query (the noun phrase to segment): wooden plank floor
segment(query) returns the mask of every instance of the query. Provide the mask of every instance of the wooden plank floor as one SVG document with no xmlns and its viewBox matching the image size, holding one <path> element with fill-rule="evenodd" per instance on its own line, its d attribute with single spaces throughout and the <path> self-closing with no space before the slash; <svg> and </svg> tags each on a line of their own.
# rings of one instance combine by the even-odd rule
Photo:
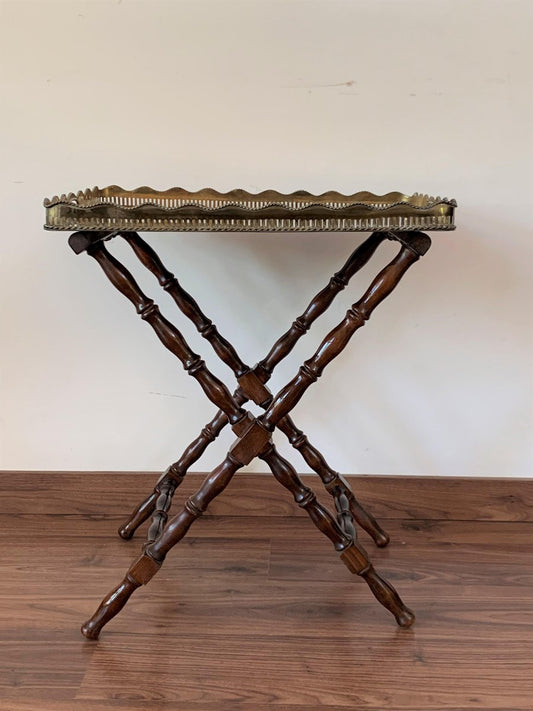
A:
<svg viewBox="0 0 533 711">
<path fill-rule="evenodd" d="M 395 585 L 418 616 L 410 631 L 397 628 L 392 617 L 374 600 L 365 584 L 346 570 L 328 542 L 304 516 L 295 516 L 288 495 L 270 478 L 241 475 L 171 554 L 151 584 L 137 591 L 121 614 L 105 628 L 97 644 L 80 637 L 79 626 L 137 555 L 143 537 L 124 543 L 115 533 L 122 516 L 152 487 L 154 475 L 13 473 L 0 476 L 0 626 L 0 710 L 5 711 L 80 711 L 176 709 L 183 711 L 316 711 L 320 710 L 431 711 L 478 709 L 529 711 L 533 710 L 533 482 L 370 478 L 355 479 L 354 488 L 381 516 L 394 541 L 381 551 L 360 535 L 377 568 Z M 193 475 L 177 499 L 199 484 Z"/>
</svg>

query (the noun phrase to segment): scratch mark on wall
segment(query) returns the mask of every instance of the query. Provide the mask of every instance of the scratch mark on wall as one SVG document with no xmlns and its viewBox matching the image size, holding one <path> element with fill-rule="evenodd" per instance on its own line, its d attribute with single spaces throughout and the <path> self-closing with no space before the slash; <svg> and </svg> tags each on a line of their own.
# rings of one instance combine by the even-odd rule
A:
<svg viewBox="0 0 533 711">
<path fill-rule="evenodd" d="M 186 396 L 164 393 L 149 391 L 149 394 L 160 396 L 169 397 L 179 398 L 183 399 L 187 399 Z"/>
<path fill-rule="evenodd" d="M 325 88 L 348 87 L 352 86 L 357 82 L 354 80 L 345 81 L 345 82 L 325 84 L 295 85 L 285 85 L 280 88 L 293 89 L 304 89 Z"/>
</svg>

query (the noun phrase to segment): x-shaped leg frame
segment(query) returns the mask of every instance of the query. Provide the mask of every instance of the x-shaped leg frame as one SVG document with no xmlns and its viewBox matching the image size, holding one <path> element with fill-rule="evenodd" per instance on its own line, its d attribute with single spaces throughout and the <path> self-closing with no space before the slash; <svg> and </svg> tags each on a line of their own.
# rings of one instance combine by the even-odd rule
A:
<svg viewBox="0 0 533 711">
<path fill-rule="evenodd" d="M 167 469 L 148 498 L 139 506 L 119 532 L 123 538 L 130 538 L 137 527 L 153 513 L 147 544 L 141 556 L 130 568 L 121 584 L 106 597 L 91 619 L 82 626 L 83 635 L 97 640 L 101 628 L 120 611 L 136 588 L 148 582 L 158 570 L 169 550 L 185 535 L 193 521 L 205 511 L 210 501 L 223 491 L 239 469 L 257 457 L 265 461 L 278 481 L 292 493 L 296 502 L 305 509 L 314 523 L 333 543 L 348 568 L 365 579 L 374 595 L 395 617 L 400 626 L 409 627 L 415 616 L 403 603 L 392 586 L 376 573 L 365 551 L 357 541 L 354 518 L 380 546 L 388 544 L 388 537 L 369 513 L 360 506 L 346 482 L 329 467 L 320 453 L 294 424 L 289 414 L 311 384 L 317 380 L 328 363 L 341 352 L 353 334 L 370 316 L 375 307 L 392 291 L 408 268 L 430 248 L 430 238 L 419 232 L 375 233 L 358 248 L 284 335 L 278 340 L 265 359 L 252 369 L 245 365 L 229 342 L 221 336 L 193 299 L 163 265 L 154 250 L 135 233 L 77 232 L 68 241 L 76 254 L 85 251 L 96 259 L 113 285 L 131 301 L 142 318 L 150 324 L 164 345 L 179 358 L 187 372 L 198 380 L 208 398 L 221 409 L 177 462 Z M 275 367 L 292 349 L 297 341 L 347 284 L 352 275 L 366 264 L 384 238 L 396 239 L 402 244 L 398 255 L 379 273 L 361 299 L 349 309 L 343 321 L 328 334 L 312 358 L 305 361 L 294 378 L 274 398 L 265 385 Z M 158 307 L 141 290 L 128 270 L 107 252 L 103 242 L 118 234 L 128 242 L 143 264 L 149 269 L 237 377 L 239 387 L 232 397 L 224 384 L 209 371 L 200 357 L 191 350 L 180 332 L 160 314 Z M 173 494 L 189 468 L 216 437 L 228 421 L 237 437 L 225 459 L 205 480 L 200 488 L 186 503 L 182 511 L 165 526 Z M 281 429 L 313 470 L 317 472 L 335 501 L 337 519 L 317 501 L 314 492 L 303 484 L 291 464 L 279 455 L 270 437 L 276 427 Z M 251 399 L 265 410 L 265 414 L 256 418 L 241 406 Z"/>
</svg>

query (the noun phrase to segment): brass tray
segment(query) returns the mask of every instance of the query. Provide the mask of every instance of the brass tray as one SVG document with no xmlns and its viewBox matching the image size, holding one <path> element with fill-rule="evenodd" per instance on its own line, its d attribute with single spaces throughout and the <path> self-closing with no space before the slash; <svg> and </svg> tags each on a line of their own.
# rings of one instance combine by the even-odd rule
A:
<svg viewBox="0 0 533 711">
<path fill-rule="evenodd" d="M 416 193 L 410 196 L 394 191 L 380 197 L 365 191 L 348 196 L 330 190 L 318 196 L 302 190 L 286 195 L 270 189 L 254 195 L 238 188 L 224 194 L 210 188 L 192 192 L 177 187 L 161 192 L 145 186 L 132 191 L 114 185 L 101 189 L 97 187 L 44 200 L 46 211 L 45 229 L 75 231 L 79 230 L 174 231 L 314 232 L 412 230 L 453 230 L 455 201 Z"/>
</svg>

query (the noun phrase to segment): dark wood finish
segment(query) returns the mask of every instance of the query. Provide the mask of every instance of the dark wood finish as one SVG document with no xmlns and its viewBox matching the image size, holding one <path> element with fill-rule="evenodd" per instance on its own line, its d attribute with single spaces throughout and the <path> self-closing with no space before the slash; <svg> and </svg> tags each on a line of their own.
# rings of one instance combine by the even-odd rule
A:
<svg viewBox="0 0 533 711">
<path fill-rule="evenodd" d="M 142 557 L 131 566 L 122 582 L 107 595 L 91 618 L 82 625 L 81 631 L 88 639 L 97 640 L 102 628 L 121 611 L 137 587 L 149 581 L 174 545 L 181 541 L 194 521 L 205 512 L 209 503 L 225 489 L 235 474 L 246 462 L 247 456 L 235 458 L 234 453 L 241 453 L 241 447 L 247 448 L 249 439 L 246 435 L 237 441 L 237 445 L 221 464 L 206 478 L 197 492 L 187 500 L 181 512 L 172 519 L 155 540 L 150 538 Z M 408 628 L 414 621 L 414 615 L 403 603 L 393 586 L 374 570 L 365 551 L 355 543 L 355 535 L 351 536 L 341 528 L 329 511 L 317 501 L 313 491 L 302 484 L 291 464 L 278 454 L 273 444 L 269 442 L 259 456 L 266 462 L 277 480 L 292 493 L 295 500 L 308 514 L 316 527 L 330 539 L 350 570 L 361 576 L 369 585 L 377 600 L 391 612 L 400 626 Z M 255 436 L 256 428 L 263 434 L 260 444 L 263 449 L 268 439 L 268 433 L 256 421 L 247 433 L 252 434 L 252 448 L 259 446 Z M 360 563 L 364 559 L 364 565 L 353 566 L 354 555 Z"/>
<path fill-rule="evenodd" d="M 153 248 L 135 232 L 124 232 L 120 235 L 127 241 L 141 262 L 157 279 L 159 283 L 171 296 L 178 307 L 185 316 L 191 320 L 200 334 L 206 339 L 223 362 L 232 370 L 238 381 L 241 389 L 248 398 L 261 406 L 266 405 L 271 399 L 270 393 L 248 365 L 241 360 L 232 344 L 219 333 L 215 325 L 203 312 L 194 298 L 179 283 L 176 277 L 166 268 Z"/>
<path fill-rule="evenodd" d="M 384 547 L 389 544 L 390 538 L 372 515 L 357 500 L 350 487 L 337 472 L 331 469 L 318 449 L 311 445 L 305 434 L 295 426 L 289 415 L 281 419 L 277 426 L 287 437 L 291 445 L 301 453 L 308 466 L 318 474 L 326 488 L 336 502 L 341 495 L 347 498 L 350 514 L 355 520 L 369 535 L 379 547 Z M 353 529 L 353 536 L 355 539 L 355 529 Z"/>
<path fill-rule="evenodd" d="M 76 255 L 88 250 L 89 247 L 98 243 L 98 242 L 110 240 L 118 234 L 117 232 L 91 231 L 87 231 L 83 232 L 78 232 L 71 234 L 68 240 L 69 245 Z"/>
<path fill-rule="evenodd" d="M 182 363 L 186 371 L 198 380 L 209 399 L 220 407 L 237 436 L 224 461 L 207 477 L 198 491 L 188 499 L 182 511 L 164 526 L 173 493 L 184 474 L 180 468 L 160 480 L 157 501 L 151 496 L 134 511 L 134 518 L 139 521 L 148 510 L 158 507 L 149 533 L 158 537 L 149 540 L 140 559 L 131 566 L 123 580 L 102 602 L 94 614 L 82 627 L 82 633 L 89 639 L 97 639 L 103 626 L 121 610 L 136 588 L 147 583 L 159 568 L 169 550 L 184 537 L 193 521 L 205 511 L 209 502 L 222 492 L 239 469 L 259 456 L 268 464 L 276 479 L 292 493 L 297 503 L 305 509 L 319 530 L 329 537 L 350 570 L 365 579 L 377 600 L 391 612 L 400 626 L 407 627 L 414 621 L 414 615 L 402 602 L 392 585 L 375 572 L 364 549 L 357 544 L 349 496 L 344 493 L 345 483 L 335 476 L 323 482 L 336 501 L 343 529 L 328 511 L 317 502 L 313 491 L 303 486 L 292 466 L 278 455 L 269 435 L 283 418 L 287 417 L 307 389 L 322 373 L 324 369 L 345 347 L 353 334 L 370 316 L 375 307 L 394 289 L 409 266 L 429 249 L 431 239 L 422 233 L 412 232 L 398 236 L 389 234 L 403 244 L 398 256 L 380 272 L 362 298 L 349 309 L 344 320 L 325 339 L 313 357 L 304 362 L 297 375 L 273 398 L 261 399 L 267 411 L 259 419 L 242 409 L 239 397 L 234 398 L 223 384 L 207 368 L 204 361 L 190 349 L 180 332 L 161 315 L 153 300 L 145 296 L 127 269 L 106 251 L 103 240 L 89 241 L 86 252 L 97 261 L 112 284 L 131 301 L 142 318 L 150 324 L 161 341 Z M 231 366 L 238 379 L 247 375 L 253 390 L 255 379 L 261 385 L 269 366 L 259 365 L 259 377 L 239 359 L 233 347 L 223 339 L 192 298 L 180 286 L 175 278 L 162 264 L 155 252 L 134 233 L 125 236 L 144 265 L 156 275 L 161 285 L 172 293 L 180 309 L 192 320 L 223 360 Z M 359 263 L 367 262 L 379 242 L 370 238 L 363 246 Z M 273 362 L 298 336 L 290 332 L 282 338 L 280 348 L 272 354 Z M 321 293 L 315 303 L 317 313 L 335 296 Z M 333 293 L 347 284 L 346 280 L 335 275 L 330 283 Z M 306 323 L 297 320 L 295 332 L 304 333 Z M 288 426 L 294 439 L 294 425 L 289 419 Z M 130 529 L 127 523 L 121 530 L 128 536 Z"/>
<path fill-rule="evenodd" d="M 348 284 L 351 277 L 367 264 L 379 246 L 387 237 L 387 233 L 376 232 L 364 241 L 352 254 L 340 270 L 333 275 L 329 282 L 314 298 L 301 316 L 297 317 L 287 332 L 281 336 L 264 359 L 257 365 L 270 376 L 275 368 L 292 350 L 298 341 L 309 329 L 315 320 L 327 310 L 335 298 Z"/>
<path fill-rule="evenodd" d="M 275 450 L 274 446 L 270 445 L 259 457 L 269 465 L 274 476 L 281 484 L 291 492 L 296 503 L 307 512 L 316 527 L 332 541 L 336 550 L 341 553 L 341 558 L 351 572 L 361 576 L 367 583 L 378 601 L 393 614 L 400 627 L 408 627 L 414 623 L 415 616 L 403 603 L 393 586 L 376 572 L 370 562 L 366 552 L 355 540 L 355 530 L 351 522 L 352 535 L 336 521 L 327 509 L 317 502 L 315 493 L 308 487 L 303 484 L 288 461 L 279 456 Z M 343 515 L 349 514 L 348 499 L 342 494 L 346 501 L 346 506 L 341 506 Z"/>
<path fill-rule="evenodd" d="M 168 292 L 182 312 L 193 322 L 198 331 L 211 345 L 220 358 L 234 373 L 239 378 L 250 370 L 241 360 L 234 348 L 227 340 L 222 337 L 211 320 L 206 317 L 193 297 L 183 289 L 174 275 L 165 267 L 157 254 L 150 245 L 146 242 L 135 232 L 124 232 L 120 234 L 131 247 L 136 255 L 146 268 L 154 274 L 162 288 Z"/>
<path fill-rule="evenodd" d="M 339 492 L 335 497 L 335 505 L 337 512 L 337 521 L 342 530 L 345 531 L 348 536 L 354 540 L 357 540 L 357 533 L 354 525 L 354 521 L 350 509 L 348 498 L 343 492 Z"/>
<path fill-rule="evenodd" d="M 242 466 L 250 463 L 259 453 L 263 451 L 270 439 L 270 433 L 259 421 L 255 421 L 240 439 L 236 440 L 229 450 L 232 455 Z"/>
<path fill-rule="evenodd" d="M 229 454 L 224 461 L 205 478 L 197 492 L 187 499 L 182 511 L 171 520 L 159 538 L 147 548 L 147 552 L 156 560 L 163 561 L 170 549 L 184 537 L 192 523 L 205 512 L 210 502 L 226 488 L 235 474 L 242 465 Z"/>
<path fill-rule="evenodd" d="M 370 562 L 366 552 L 359 544 L 354 544 L 341 553 L 341 558 L 350 571 L 362 577 L 367 583 L 375 598 L 387 609 L 393 614 L 399 626 L 405 628 L 411 627 L 415 620 L 415 615 L 410 609 L 406 607 L 394 588 L 389 582 L 381 577 L 375 570 L 373 566 Z"/>
<path fill-rule="evenodd" d="M 326 366 L 341 353 L 355 332 L 366 322 L 377 305 L 391 293 L 407 270 L 429 247 L 431 243 L 429 236 L 412 233 L 402 238 L 405 242 L 396 258 L 380 272 L 362 298 L 349 309 L 344 320 L 326 336 L 312 358 L 304 362 L 298 373 L 277 395 L 261 420 L 267 428 L 273 430 L 276 424 L 294 408 L 310 385 L 314 383 L 322 374 Z"/>
<path fill-rule="evenodd" d="M 369 586 L 376 599 L 393 614 L 399 626 L 407 628 L 415 621 L 414 613 L 405 606 L 393 586 L 379 575 L 371 564 L 367 553 L 356 541 L 355 531 L 349 510 L 348 499 L 344 494 L 338 495 L 343 522 L 350 524 L 345 528 L 339 525 L 327 509 L 319 503 L 313 490 L 303 484 L 288 461 L 279 456 L 274 446 L 270 445 L 264 453 L 260 454 L 260 458 L 268 464 L 275 478 L 291 492 L 296 503 L 307 512 L 316 527 L 330 539 L 337 551 L 341 553 L 341 558 L 351 572 L 361 576 Z M 345 499 L 345 506 L 341 498 Z"/>
<path fill-rule="evenodd" d="M 143 555 L 132 564 L 121 583 L 106 596 L 90 619 L 82 625 L 81 632 L 88 639 L 97 641 L 102 628 L 121 611 L 137 587 L 147 584 L 159 569 L 169 550 L 185 536 L 193 522 L 204 513 L 210 501 L 225 489 L 236 472 L 243 465 L 229 454 L 226 459 L 206 478 L 197 492 L 187 500 L 181 512 L 173 518 L 155 541 L 146 545 Z"/>
<path fill-rule="evenodd" d="M 182 478 L 179 473 L 169 468 L 160 481 L 156 486 L 157 498 L 154 504 L 154 509 L 147 537 L 147 544 L 157 540 L 163 529 L 168 519 L 168 512 L 171 506 L 173 495 Z"/>
<path fill-rule="evenodd" d="M 145 552 L 139 559 L 135 561 L 120 584 L 104 599 L 90 620 L 83 624 L 81 630 L 84 637 L 96 641 L 103 626 L 122 609 L 134 591 L 139 587 L 146 584 L 155 574 L 159 570 L 161 563 L 155 560 Z"/>
<path fill-rule="evenodd" d="M 132 302 L 141 318 L 150 324 L 163 345 L 175 355 L 182 363 L 185 370 L 199 382 L 207 397 L 224 412 L 233 426 L 237 425 L 246 415 L 245 411 L 236 405 L 229 391 L 223 383 L 207 369 L 204 361 L 190 349 L 182 335 L 160 312 L 156 304 L 143 293 L 128 270 L 105 249 L 104 243 L 100 241 L 87 248 L 87 253 L 97 261 L 112 284 Z"/>
<path fill-rule="evenodd" d="M 203 335 L 207 332 L 209 341 L 220 356 L 233 370 L 238 379 L 240 388 L 234 393 L 234 400 L 241 406 L 251 399 L 265 408 L 271 403 L 272 395 L 263 385 L 271 376 L 274 368 L 292 349 L 300 337 L 308 331 L 312 324 L 331 304 L 336 295 L 347 286 L 353 275 L 366 264 L 384 239 L 392 236 L 385 233 L 374 233 L 355 250 L 343 266 L 330 280 L 327 286 L 314 297 L 305 311 L 276 343 L 266 358 L 252 371 L 241 361 L 234 349 L 228 357 L 228 348 L 217 347 L 221 335 L 211 328 L 212 323 L 203 313 L 194 299 L 179 284 L 172 273 L 165 267 L 153 249 L 135 233 L 120 233 L 132 247 L 140 260 L 156 277 L 162 287 L 170 290 L 177 305 Z M 320 476 L 328 491 L 334 496 L 341 489 L 349 498 L 352 516 L 380 547 L 386 546 L 390 539 L 371 514 L 362 507 L 348 487 L 328 465 L 319 451 L 311 446 L 302 431 L 298 429 L 287 415 L 278 425 L 295 448 L 300 451 L 308 465 Z M 204 429 L 199 436 L 185 451 L 180 459 L 169 468 L 180 473 L 178 479 L 169 474 L 169 499 L 166 504 L 168 511 L 175 488 L 180 484 L 188 469 L 201 455 L 209 444 L 216 438 L 228 421 L 223 412 L 219 411 L 215 417 Z M 155 509 L 155 502 L 160 490 L 155 490 L 140 505 L 118 531 L 121 535 L 124 529 L 130 538 L 132 533 Z M 159 510 L 154 512 L 155 519 L 149 531 L 149 541 L 155 540 L 153 536 L 160 533 L 165 519 Z M 139 516 L 139 509 L 148 513 L 144 519 Z"/>
<path fill-rule="evenodd" d="M 130 540 L 133 536 L 138 527 L 142 525 L 153 513 L 158 508 L 157 504 L 159 500 L 160 492 L 157 484 L 156 487 L 152 493 L 136 507 L 131 515 L 126 522 L 122 523 L 118 530 L 119 535 L 125 540 Z M 170 480 L 167 486 L 171 486 Z"/>
<path fill-rule="evenodd" d="M 319 503 L 313 490 L 302 482 L 289 462 L 277 453 L 274 446 L 270 445 L 259 457 L 268 464 L 276 480 L 284 487 L 289 490 L 298 506 L 305 510 L 317 528 L 329 538 L 338 552 L 342 552 L 352 545 L 354 537 L 347 534 L 338 524 L 328 510 Z"/>
<path fill-rule="evenodd" d="M 365 496 L 388 521 L 393 547 L 374 552 L 375 561 L 416 605 L 418 624 L 409 630 L 396 630 L 386 624 L 387 613 L 339 562 L 326 539 L 316 535 L 305 514 L 270 476 L 239 474 L 208 510 L 234 512 L 233 516 L 205 514 L 180 545 L 179 555 L 170 555 L 147 589 L 139 588 L 128 603 L 127 615 L 119 615 L 100 644 L 80 643 L 76 622 L 88 613 L 102 585 L 111 587 L 121 576 L 133 545 L 113 537 L 125 503 L 132 504 L 154 480 L 154 474 L 5 472 L 0 478 L 0 625 L 0 710 L 5 711 L 179 711 L 344 711 L 363 708 L 372 711 L 530 711 L 533 694 L 533 623 L 531 612 L 532 481 L 503 479 L 448 479 L 409 477 L 362 477 L 356 480 Z M 202 475 L 190 474 L 180 489 L 180 495 L 194 491 Z M 429 518 L 413 517 L 424 511 Z"/>
</svg>

